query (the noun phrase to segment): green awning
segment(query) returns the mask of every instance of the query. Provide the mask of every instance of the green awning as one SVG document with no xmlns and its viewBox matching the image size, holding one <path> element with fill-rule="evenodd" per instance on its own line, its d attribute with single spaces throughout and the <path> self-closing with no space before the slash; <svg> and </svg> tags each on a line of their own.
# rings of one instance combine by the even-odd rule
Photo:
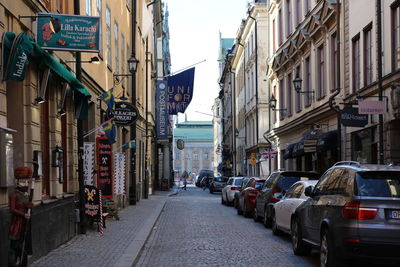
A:
<svg viewBox="0 0 400 267">
<path fill-rule="evenodd" d="M 82 120 L 86 120 L 88 115 L 88 101 L 90 97 L 90 93 L 88 91 L 78 79 L 60 63 L 52 56 L 46 51 L 40 47 L 30 37 L 25 34 L 24 35 L 19 45 L 24 48 L 24 51 L 28 53 L 33 61 L 41 67 L 46 67 L 50 68 L 53 72 L 70 85 L 70 86 L 74 91 L 75 104 L 80 110 L 78 117 Z M 6 33 L 6 37 L 14 39 L 16 35 L 13 33 Z M 29 46 L 29 50 L 25 49 Z M 7 53 L 7 50 L 3 51 Z"/>
</svg>

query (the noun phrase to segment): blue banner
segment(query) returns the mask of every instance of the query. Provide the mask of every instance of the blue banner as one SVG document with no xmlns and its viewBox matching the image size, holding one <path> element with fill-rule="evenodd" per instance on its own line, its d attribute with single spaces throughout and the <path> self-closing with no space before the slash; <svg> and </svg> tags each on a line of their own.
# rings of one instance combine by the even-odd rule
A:
<svg viewBox="0 0 400 267">
<path fill-rule="evenodd" d="M 167 78 L 168 88 L 168 105 L 169 115 L 177 115 L 179 112 L 184 113 L 186 109 L 192 100 L 195 68 L 192 68 Z"/>
<path fill-rule="evenodd" d="M 156 106 L 157 110 L 156 115 L 156 123 L 157 137 L 160 139 L 167 139 L 169 134 L 168 105 L 167 82 L 163 80 L 158 80 L 156 84 Z"/>
<path fill-rule="evenodd" d="M 45 49 L 90 52 L 99 52 L 100 41 L 99 37 L 100 17 L 70 15 L 47 13 L 39 13 L 37 21 L 37 41 L 38 45 Z"/>
</svg>

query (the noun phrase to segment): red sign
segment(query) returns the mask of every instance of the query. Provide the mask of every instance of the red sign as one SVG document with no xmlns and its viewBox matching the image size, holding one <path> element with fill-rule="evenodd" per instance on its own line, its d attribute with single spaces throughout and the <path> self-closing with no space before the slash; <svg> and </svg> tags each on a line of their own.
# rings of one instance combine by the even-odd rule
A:
<svg viewBox="0 0 400 267">
<path fill-rule="evenodd" d="M 97 172 L 98 176 L 98 182 L 97 180 L 98 187 L 102 192 L 102 198 L 112 198 L 113 191 L 112 188 L 112 145 L 108 143 L 108 137 L 96 137 L 96 144 L 97 160 L 98 170 Z"/>
</svg>

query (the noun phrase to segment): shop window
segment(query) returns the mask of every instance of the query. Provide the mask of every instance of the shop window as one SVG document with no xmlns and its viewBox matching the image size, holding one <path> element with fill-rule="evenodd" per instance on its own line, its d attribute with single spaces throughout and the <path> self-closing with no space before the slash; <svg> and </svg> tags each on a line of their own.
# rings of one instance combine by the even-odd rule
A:
<svg viewBox="0 0 400 267">
<path fill-rule="evenodd" d="M 374 142 L 373 130 L 374 129 L 370 128 L 368 129 L 352 133 L 351 137 L 352 141 L 352 159 L 361 163 L 376 163 L 374 159 L 373 161 L 372 149 Z"/>
</svg>

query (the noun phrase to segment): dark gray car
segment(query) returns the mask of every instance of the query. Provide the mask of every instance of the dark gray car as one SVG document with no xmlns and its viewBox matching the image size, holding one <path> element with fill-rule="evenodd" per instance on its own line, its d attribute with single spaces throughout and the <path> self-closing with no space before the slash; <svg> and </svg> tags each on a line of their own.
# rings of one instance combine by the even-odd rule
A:
<svg viewBox="0 0 400 267">
<path fill-rule="evenodd" d="M 312 246 L 319 247 L 321 266 L 340 266 L 343 260 L 356 259 L 378 260 L 382 264 L 382 260 L 395 261 L 400 261 L 400 168 L 383 165 L 363 165 L 356 162 L 338 162 L 324 173 L 315 187 L 310 186 L 305 189 L 305 194 L 310 197 L 297 208 L 295 214 L 291 220 L 291 228 L 293 249 L 295 254 L 300 255 L 308 254 Z"/>
</svg>

